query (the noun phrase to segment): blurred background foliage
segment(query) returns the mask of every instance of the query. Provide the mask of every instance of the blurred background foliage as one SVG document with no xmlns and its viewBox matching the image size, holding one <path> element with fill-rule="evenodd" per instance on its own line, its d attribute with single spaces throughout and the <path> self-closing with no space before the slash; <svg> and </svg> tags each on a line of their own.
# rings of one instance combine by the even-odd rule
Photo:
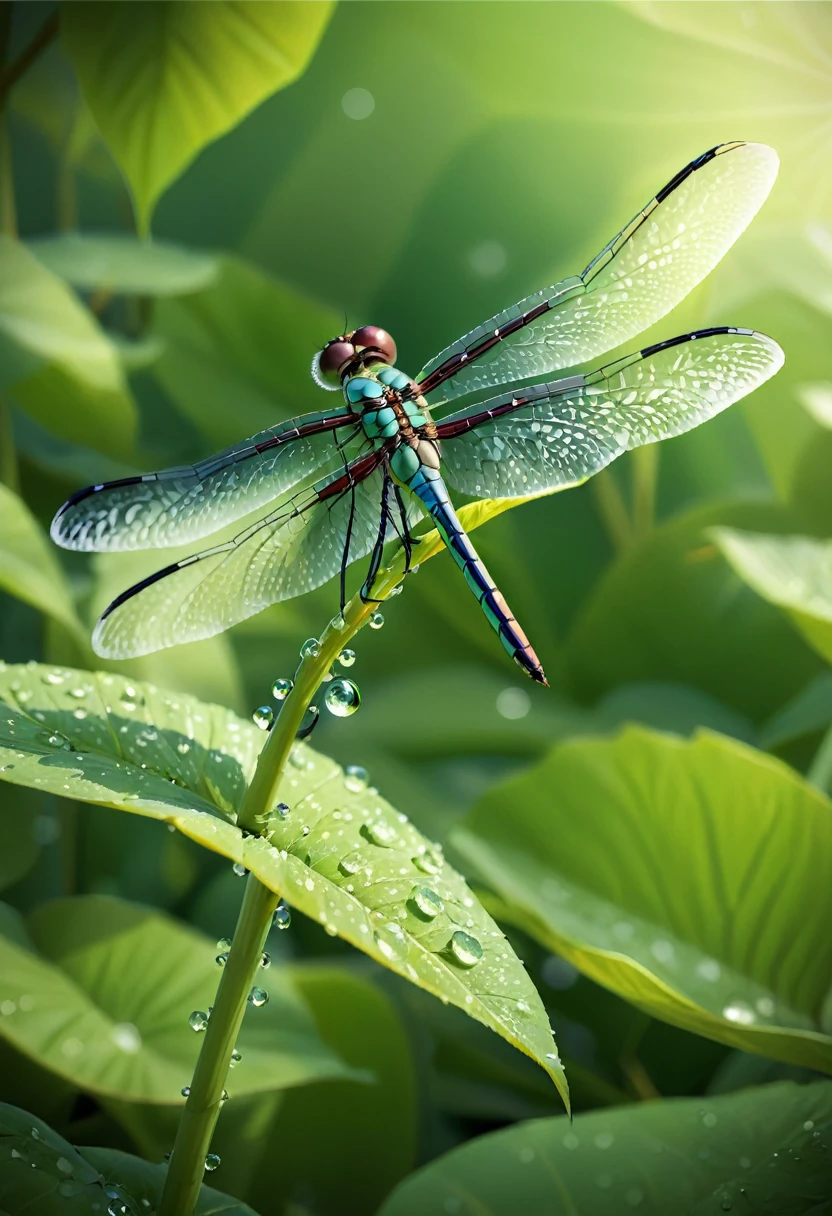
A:
<svg viewBox="0 0 832 1216">
<path fill-rule="evenodd" d="M 383 631 L 360 636 L 354 670 L 365 704 L 355 719 L 322 721 L 314 743 L 343 763 L 364 764 L 389 800 L 487 884 L 552 1016 L 579 1111 L 665 1096 L 719 1094 L 829 1065 L 831 961 L 816 933 L 801 958 L 816 980 L 812 990 L 739 956 L 722 1008 L 660 971 L 670 955 L 642 959 L 588 907 L 566 931 L 554 898 L 535 910 L 522 902 L 527 860 L 510 858 L 499 816 L 516 816 L 552 850 L 551 873 L 586 888 L 579 861 L 561 863 L 550 823 L 587 805 L 569 803 L 541 760 L 557 742 L 592 734 L 602 753 L 580 757 L 599 838 L 621 807 L 591 784 L 599 766 L 618 764 L 607 739 L 626 722 L 686 737 L 702 727 L 721 733 L 733 788 L 788 789 L 778 852 L 745 850 L 760 804 L 743 806 L 726 850 L 766 876 L 758 916 L 778 897 L 778 868 L 799 857 L 790 909 L 821 924 L 825 874 L 800 843 L 822 800 L 814 846 L 828 840 L 828 802 L 761 753 L 773 753 L 823 790 L 832 778 L 832 475 L 832 18 L 828 3 L 346 3 L 338 4 L 2 4 L 4 63 L 0 144 L 0 653 L 7 662 L 41 660 L 99 669 L 87 642 L 94 619 L 119 590 L 162 564 L 155 554 L 85 557 L 55 551 L 44 530 L 63 499 L 86 483 L 192 460 L 323 401 L 307 372 L 313 353 L 345 324 L 380 323 L 396 336 L 400 365 L 413 373 L 449 341 L 520 296 L 579 270 L 654 192 L 694 155 L 726 139 L 760 140 L 778 149 L 782 172 L 764 212 L 712 276 L 647 338 L 725 322 L 768 331 L 786 350 L 786 368 L 750 398 L 686 437 L 625 457 L 584 487 L 505 512 L 477 534 L 476 544 L 541 656 L 553 689 L 520 685 L 449 559 L 428 563 L 388 608 Z M 263 1211 L 369 1213 L 410 1169 L 482 1131 L 559 1111 L 555 1089 L 506 1045 L 299 919 L 272 945 L 307 1022 L 308 1071 L 235 1101 L 219 1122 L 224 1188 Z M 89 899 L 114 901 L 112 916 L 155 918 L 147 934 L 223 935 L 232 928 L 240 893 L 228 863 L 149 821 L 6 786 L 0 793 L 8 940 L 47 941 L 46 922 L 90 920 Z M 208 640 L 111 668 L 250 713 L 332 614 L 338 594 L 331 585 Z M 98 1144 L 160 1158 L 175 1128 L 176 1101 L 125 1077 L 120 1098 L 82 1070 L 44 1059 L 43 1046 L 2 1041 L 3 1098 L 32 1110 L 76 1144 Z M 811 1052 L 744 1041 L 730 999 L 767 999 L 760 984 L 779 992 L 782 1036 L 812 1030 Z M 654 971 L 643 991 L 598 958 L 606 949 Z M 666 939 L 694 950 L 693 971 L 715 948 L 690 925 L 675 924 Z M 686 781 L 729 781 L 701 742 Z M 685 820 L 665 853 L 666 884 L 685 870 Z M 160 1022 L 155 1049 L 187 1079 L 188 1065 Z M 621 763 L 652 773 L 635 743 Z M 611 874 L 596 898 L 625 899 Z M 652 991 L 675 983 L 676 1013 Z M 793 934 L 786 916 L 765 941 Z M 141 1021 L 127 1003 L 115 1025 Z M 134 983 L 125 942 L 124 983 Z"/>
</svg>

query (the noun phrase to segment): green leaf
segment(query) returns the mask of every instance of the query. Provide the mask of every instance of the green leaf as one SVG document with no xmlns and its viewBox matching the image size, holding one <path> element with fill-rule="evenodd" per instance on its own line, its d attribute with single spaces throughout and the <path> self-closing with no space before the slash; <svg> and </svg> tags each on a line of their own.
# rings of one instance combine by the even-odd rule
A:
<svg viewBox="0 0 832 1216">
<path fill-rule="evenodd" d="M 40 1119 L 16 1107 L 0 1103 L 0 1206 L 11 1214 L 25 1212 L 29 1216 L 55 1216 L 56 1211 L 71 1216 L 92 1216 L 117 1209 L 111 1205 L 121 1199 L 118 1209 L 141 1211 L 153 1216 L 158 1210 L 167 1167 L 148 1163 L 126 1153 L 110 1149 L 86 1148 L 76 1149 Z M 257 1216 L 251 1208 L 211 1188 L 202 1186 L 194 1216 Z"/>
<path fill-rule="evenodd" d="M 461 1216 L 516 1216 L 517 1212 L 544 1213 L 548 1216 L 619 1216 L 633 1209 L 642 1216 L 739 1211 L 777 1216 L 808 1216 L 828 1210 L 828 1143 L 832 1128 L 832 1084 L 801 1086 L 785 1082 L 722 1097 L 655 1102 L 581 1115 L 571 1124 L 563 1117 L 535 1120 L 478 1138 L 438 1159 L 407 1179 L 382 1207 L 378 1216 L 412 1216 L 443 1212 Z"/>
<path fill-rule="evenodd" d="M 343 317 L 244 261 L 225 256 L 220 263 L 219 279 L 213 286 L 185 299 L 161 301 L 156 313 L 155 332 L 165 340 L 167 349 L 153 371 L 171 398 L 203 435 L 218 445 L 225 445 L 273 424 L 279 418 L 321 408 L 321 392 L 310 376 L 311 355 L 343 327 Z"/>
<path fill-rule="evenodd" d="M 187 1023 L 192 1010 L 208 1010 L 217 988 L 216 944 L 160 913 L 109 897 L 88 896 L 42 904 L 26 922 L 27 945 L 7 936 L 0 938 L 0 1032 L 15 1048 L 84 1091 L 120 1100 L 182 1105 L 181 1089 L 192 1075 L 201 1043 Z M 235 1092 L 245 1094 L 306 1084 L 312 1081 L 354 1075 L 320 1039 L 307 1006 L 294 983 L 291 967 L 280 967 L 261 980 L 271 998 L 261 1017 L 246 1020 L 238 1042 L 244 1058 L 234 1075 Z"/>
<path fill-rule="evenodd" d="M 765 723 L 760 732 L 760 746 L 769 749 L 776 747 L 807 735 L 825 731 L 832 721 L 832 673 L 827 673 L 818 677 Z"/>
<path fill-rule="evenodd" d="M 54 551 L 39 524 L 21 498 L 4 485 L 0 483 L 0 588 L 35 607 L 59 622 L 78 640 L 86 640 L 86 633 L 76 613 L 69 587 Z"/>
<path fill-rule="evenodd" d="M 27 242 L 27 247 L 48 270 L 79 289 L 104 289 L 116 293 L 156 296 L 182 295 L 203 290 L 213 283 L 217 275 L 218 263 L 215 257 L 164 241 L 138 239 L 126 234 L 82 234 L 71 232 Z"/>
<path fill-rule="evenodd" d="M 39 854 L 39 844 L 36 838 L 42 825 L 35 823 L 31 814 L 31 803 L 39 797 L 29 791 L 18 788 L 6 788 L 0 796 L 0 839 L 4 843 L 0 855 L 0 891 L 13 885 L 31 869 Z"/>
<path fill-rule="evenodd" d="M 710 534 L 735 572 L 764 599 L 784 609 L 806 639 L 828 662 L 832 663 L 832 541 L 823 541 L 808 537 L 768 535 L 727 528 L 714 528 Z"/>
<path fill-rule="evenodd" d="M 832 385 L 828 382 L 820 382 L 818 383 L 806 383 L 799 388 L 798 395 L 804 407 L 813 419 L 821 426 L 828 430 L 832 430 Z"/>
<path fill-rule="evenodd" d="M 9 237 L 0 235 L 0 335 L 13 343 L 24 355 L 44 361 L 44 368 L 17 381 L 12 388 L 15 401 L 47 429 L 65 438 L 77 441 L 80 433 L 89 444 L 120 457 L 130 452 L 136 425 L 135 407 L 126 386 L 118 354 L 93 317 L 63 281 L 52 274 L 23 245 Z"/>
<path fill-rule="evenodd" d="M 63 45 L 76 70 L 85 99 L 110 150 L 121 167 L 133 192 L 139 230 L 145 234 L 157 198 L 205 146 L 231 128 L 268 96 L 296 79 L 305 69 L 328 22 L 332 3 L 300 4 L 277 2 L 265 6 L 244 0 L 225 0 L 209 9 L 162 0 L 150 7 L 115 5 L 103 9 L 92 3 L 77 3 L 62 12 Z"/>
<path fill-rule="evenodd" d="M 723 736 L 703 732 L 689 742 L 631 727 L 612 740 L 571 741 L 558 747 L 535 769 L 488 792 L 451 838 L 456 850 L 498 894 L 501 913 L 591 977 L 659 1019 L 745 1050 L 832 1072 L 832 946 L 826 927 L 832 918 L 832 804 L 784 764 Z"/>
<path fill-rule="evenodd" d="M 323 1037 L 355 1070 L 372 1074 L 372 1084 L 336 1080 L 280 1093 L 238 1097 L 236 1091 L 237 1068 L 228 1079 L 232 1098 L 224 1108 L 211 1145 L 223 1160 L 219 1176 L 224 1186 L 266 1213 L 290 1212 L 293 1196 L 303 1191 L 309 1211 L 328 1213 L 344 1212 L 346 1182 L 349 1178 L 348 1216 L 371 1216 L 388 1192 L 413 1168 L 417 1145 L 418 1113 L 414 1068 L 408 1037 L 389 999 L 365 978 L 319 962 L 295 970 L 303 997 L 309 1002 Z M 175 1111 L 141 1105 L 109 1107 L 147 1157 L 159 1158 L 175 1137 Z M 552 1099 L 556 1101 L 555 1091 L 538 1069 L 533 1070 Z"/>
<path fill-rule="evenodd" d="M 551 1076 L 566 1100 L 566 1083 L 542 1001 L 502 934 L 437 849 L 363 781 L 301 744 L 295 744 L 279 796 L 292 809 L 284 819 L 275 813 L 269 824 L 269 838 L 245 836 L 234 822 L 264 735 L 228 710 L 111 675 L 33 666 L 0 669 L 0 697 L 7 709 L 0 721 L 0 776 L 13 783 L 34 786 L 78 800 L 107 805 L 171 823 L 187 836 L 243 865 L 295 907 L 404 977 L 458 1006 L 537 1060 Z"/>
<path fill-rule="evenodd" d="M 794 524 L 791 516 L 782 509 L 763 503 L 703 504 L 655 529 L 651 535 L 613 563 L 590 595 L 569 637 L 567 651 L 569 685 L 583 698 L 599 696 L 621 684 L 657 680 L 679 682 L 700 689 L 755 721 L 772 713 L 818 672 L 819 663 L 777 614 L 744 589 L 708 540 L 710 527 L 724 525 L 775 532 Z M 780 656 L 774 665 L 771 654 Z"/>
</svg>

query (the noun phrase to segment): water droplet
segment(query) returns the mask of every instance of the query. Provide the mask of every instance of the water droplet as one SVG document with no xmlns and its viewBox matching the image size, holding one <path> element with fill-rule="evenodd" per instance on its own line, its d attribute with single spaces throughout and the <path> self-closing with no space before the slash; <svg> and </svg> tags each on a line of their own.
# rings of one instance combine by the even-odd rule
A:
<svg viewBox="0 0 832 1216">
<path fill-rule="evenodd" d="M 73 710 L 73 717 L 77 720 L 83 720 L 87 718 L 87 711 L 80 707 Z"/>
<path fill-rule="evenodd" d="M 257 1008 L 264 1006 L 269 1001 L 269 994 L 263 989 L 254 985 L 250 991 L 248 997 L 248 1003 Z"/>
<path fill-rule="evenodd" d="M 69 695 L 76 699 L 82 699 L 87 695 L 87 690 L 83 688 L 75 688 L 70 690 L 70 694 Z"/>
<path fill-rule="evenodd" d="M 228 952 L 223 951 L 216 956 L 215 961 L 220 967 L 224 967 L 228 959 Z"/>
<path fill-rule="evenodd" d="M 177 746 L 177 751 L 179 754 L 184 755 L 188 753 L 190 749 L 190 744 L 187 742 L 180 742 Z"/>
<path fill-rule="evenodd" d="M 214 1153 L 209 1153 L 205 1159 L 205 1170 L 208 1172 L 213 1172 L 220 1166 L 221 1162 L 220 1156 Z"/>
<path fill-rule="evenodd" d="M 247 868 L 240 862 L 235 862 L 232 867 L 233 873 L 239 877 L 245 877 L 248 872 Z"/>
<path fill-rule="evenodd" d="M 64 674 L 57 671 L 53 671 L 46 674 L 44 678 L 44 682 L 53 685 L 59 685 L 63 683 L 66 678 Z"/>
<path fill-rule="evenodd" d="M 290 808 L 287 803 L 279 802 L 275 809 L 277 815 L 282 819 L 286 819 L 290 813 Z"/>
<path fill-rule="evenodd" d="M 274 713 L 271 707 L 265 705 L 257 708 L 253 713 L 252 717 L 255 724 L 260 730 L 268 730 L 272 724 L 274 719 Z"/>
<path fill-rule="evenodd" d="M 412 858 L 415 867 L 425 873 L 431 875 L 436 875 L 440 873 L 444 864 L 444 860 L 439 852 L 426 848 L 424 852 L 418 854 Z"/>
<path fill-rule="evenodd" d="M 332 628 L 338 631 L 343 630 L 346 624 L 343 614 L 339 612 L 332 620 L 331 623 Z"/>
<path fill-rule="evenodd" d="M 199 1032 L 205 1031 L 208 1025 L 208 1016 L 205 1012 L 199 1011 L 193 1011 L 189 1016 L 188 1023 L 192 1030 Z"/>
<path fill-rule="evenodd" d="M 349 648 L 346 648 L 341 651 L 337 657 L 339 663 L 343 666 L 348 668 L 354 665 L 356 658 L 355 651 Z"/>
<path fill-rule="evenodd" d="M 456 930 L 452 935 L 449 945 L 451 955 L 462 967 L 471 968 L 478 964 L 483 956 L 483 949 L 481 943 L 473 936 L 461 930 Z"/>
<path fill-rule="evenodd" d="M 412 889 L 410 899 L 423 917 L 431 920 L 444 911 L 444 903 L 438 894 L 429 887 L 418 885 Z"/>
<path fill-rule="evenodd" d="M 712 1128 L 716 1126 L 718 1122 L 718 1116 L 711 1112 L 703 1113 L 702 1120 L 703 1125 L 708 1128 Z"/>
<path fill-rule="evenodd" d="M 180 1091 L 182 1096 L 186 1098 L 190 1095 L 190 1086 L 185 1086 Z"/>
<path fill-rule="evenodd" d="M 352 853 L 343 858 L 339 862 L 339 868 L 344 875 L 355 875 L 362 867 L 363 861 L 360 855 L 356 853 Z"/>
<path fill-rule="evenodd" d="M 302 825 L 301 832 L 304 837 L 309 835 L 310 831 L 310 827 L 307 825 Z"/>
<path fill-rule="evenodd" d="M 369 624 L 372 629 L 377 630 L 382 628 L 385 622 L 383 614 L 379 611 L 374 611 L 369 618 Z"/>
<path fill-rule="evenodd" d="M 221 952 L 230 950 L 232 943 L 231 939 L 224 937 L 217 941 L 216 945 L 216 949 Z"/>
<path fill-rule="evenodd" d="M 302 659 L 309 658 L 316 658 L 320 653 L 320 645 L 317 639 L 311 638 L 304 642 L 300 649 L 300 655 Z"/>
<path fill-rule="evenodd" d="M 749 1025 L 755 1023 L 756 1017 L 753 1009 L 744 1000 L 738 999 L 732 1001 L 723 1008 L 723 1017 L 736 1024 L 743 1025 Z"/>
<path fill-rule="evenodd" d="M 392 599 L 402 594 L 403 586 L 399 584 L 391 590 L 388 594 L 387 599 Z"/>
<path fill-rule="evenodd" d="M 370 842 L 380 847 L 387 848 L 392 847 L 396 839 L 396 834 L 393 828 L 381 820 L 375 820 L 362 825 L 361 834 L 367 838 Z"/>
<path fill-rule="evenodd" d="M 229 1097 L 228 1091 L 225 1089 L 223 1089 L 220 1101 L 224 1103 L 228 1101 Z"/>
<path fill-rule="evenodd" d="M 285 930 L 289 928 L 291 923 L 291 911 L 289 907 L 284 904 L 280 904 L 276 909 L 273 916 L 273 925 L 280 930 Z"/>
<path fill-rule="evenodd" d="M 363 791 L 367 786 L 369 778 L 367 770 L 361 766 L 357 765 L 346 766 L 344 784 L 348 790 L 355 793 Z"/>
<path fill-rule="evenodd" d="M 306 710 L 296 733 L 296 738 L 301 739 L 305 739 L 311 734 L 318 722 L 319 718 L 319 708 L 315 705 L 310 705 Z"/>
<path fill-rule="evenodd" d="M 268 969 L 271 964 L 271 959 L 269 954 L 264 950 L 261 955 L 260 964 L 261 969 Z"/>
<path fill-rule="evenodd" d="M 406 936 L 400 926 L 391 922 L 377 928 L 374 932 L 374 939 L 381 954 L 390 961 L 402 961 L 406 958 L 408 951 L 408 944 Z"/>
<path fill-rule="evenodd" d="M 278 678 L 273 682 L 272 689 L 272 693 L 275 700 L 281 702 L 287 698 L 293 688 L 293 680 L 285 678 Z"/>
<path fill-rule="evenodd" d="M 231 1068 L 235 1067 L 242 1059 L 242 1055 L 236 1048 L 231 1052 L 230 1063 Z"/>
<path fill-rule="evenodd" d="M 360 706 L 362 698 L 359 688 L 351 679 L 334 679 L 325 692 L 325 704 L 328 711 L 335 716 L 344 718 L 353 715 Z"/>
</svg>

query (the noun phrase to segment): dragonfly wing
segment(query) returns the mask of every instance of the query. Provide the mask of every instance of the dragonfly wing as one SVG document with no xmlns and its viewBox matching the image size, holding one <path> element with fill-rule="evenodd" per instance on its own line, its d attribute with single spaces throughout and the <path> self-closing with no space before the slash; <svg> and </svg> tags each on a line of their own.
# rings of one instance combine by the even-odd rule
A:
<svg viewBox="0 0 832 1216">
<path fill-rule="evenodd" d="M 196 541 L 274 500 L 323 468 L 345 464 L 338 444 L 358 422 L 352 411 L 345 407 L 324 413 L 306 415 L 279 424 L 195 465 L 184 466 L 89 487 L 76 494 L 56 513 L 51 530 L 52 539 L 65 548 L 87 551 L 120 551 L 173 546 Z"/>
<path fill-rule="evenodd" d="M 380 453 L 371 453 L 350 465 L 354 485 L 343 471 L 319 482 L 229 542 L 174 563 L 120 595 L 103 614 L 93 633 L 93 649 L 104 658 L 121 659 L 142 655 L 180 643 L 210 637 L 280 601 L 298 596 L 328 581 L 340 571 L 350 532 L 349 561 L 368 554 L 378 536 L 383 476 Z"/>
<path fill-rule="evenodd" d="M 581 274 L 532 295 L 489 320 L 437 355 L 417 377 L 431 406 L 499 384 L 527 379 L 586 362 L 636 336 L 671 310 L 713 269 L 758 211 L 771 189 L 778 169 L 777 153 L 763 144 L 737 143 L 720 145 L 699 157 L 673 178 L 592 261 Z"/>
<path fill-rule="evenodd" d="M 594 372 L 517 390 L 463 410 L 438 424 L 442 467 L 448 484 L 475 497 L 518 497 L 580 484 L 626 450 L 684 433 L 710 418 L 755 389 L 777 371 L 784 361 L 781 349 L 770 337 L 748 330 L 720 328 L 689 334 L 654 345 Z"/>
</svg>

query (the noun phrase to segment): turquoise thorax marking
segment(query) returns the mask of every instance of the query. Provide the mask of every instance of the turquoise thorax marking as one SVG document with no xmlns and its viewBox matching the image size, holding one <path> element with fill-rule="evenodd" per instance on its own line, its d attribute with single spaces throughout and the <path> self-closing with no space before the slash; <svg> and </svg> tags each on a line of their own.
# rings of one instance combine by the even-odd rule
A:
<svg viewBox="0 0 832 1216">
<path fill-rule="evenodd" d="M 400 423 L 396 411 L 383 400 L 384 388 L 388 387 L 400 393 L 409 387 L 410 379 L 403 372 L 385 365 L 377 365 L 362 375 L 351 377 L 345 385 L 345 395 L 349 403 L 360 408 L 363 428 L 367 436 L 377 449 L 387 440 L 395 437 L 400 429 Z M 399 403 L 410 427 L 417 429 L 426 426 L 427 417 L 412 400 L 404 400 Z"/>
</svg>

